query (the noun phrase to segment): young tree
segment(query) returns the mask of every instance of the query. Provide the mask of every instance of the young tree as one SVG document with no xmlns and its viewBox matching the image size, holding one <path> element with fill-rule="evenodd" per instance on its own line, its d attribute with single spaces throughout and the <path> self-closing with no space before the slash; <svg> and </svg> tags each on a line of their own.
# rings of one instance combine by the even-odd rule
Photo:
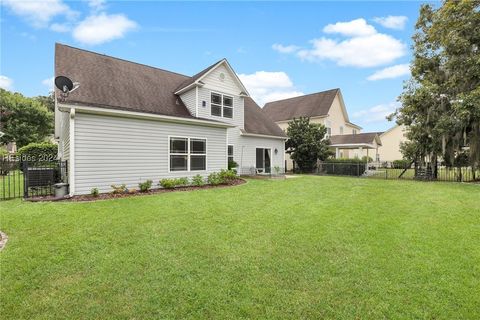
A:
<svg viewBox="0 0 480 320">
<path fill-rule="evenodd" d="M 329 149 L 329 140 L 324 138 L 327 131 L 326 127 L 321 124 L 310 123 L 309 118 L 301 117 L 290 121 L 286 132 L 288 139 L 286 142 L 286 152 L 290 154 L 292 160 L 296 162 L 301 171 L 306 172 L 312 171 L 315 167 L 318 160 L 324 160 L 333 154 Z"/>
<path fill-rule="evenodd" d="M 4 134 L 0 139 L 0 143 L 3 144 L 15 141 L 18 148 L 26 145 L 31 142 L 42 142 L 48 135 L 52 133 L 53 123 L 53 114 L 40 102 L 34 99 L 25 97 L 19 93 L 12 93 L 0 88 L 0 129 Z"/>
</svg>

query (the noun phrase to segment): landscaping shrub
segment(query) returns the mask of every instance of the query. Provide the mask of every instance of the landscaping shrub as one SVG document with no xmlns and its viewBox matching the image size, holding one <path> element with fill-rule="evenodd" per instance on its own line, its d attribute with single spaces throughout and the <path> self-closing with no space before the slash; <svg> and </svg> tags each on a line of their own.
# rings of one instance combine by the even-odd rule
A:
<svg viewBox="0 0 480 320">
<path fill-rule="evenodd" d="M 364 162 L 367 162 L 368 159 L 368 162 L 373 162 L 373 158 L 365 156 L 364 156 L 360 159 Z"/>
<path fill-rule="evenodd" d="M 114 194 L 118 194 L 125 193 L 129 190 L 127 189 L 125 184 L 123 184 L 119 186 L 115 185 L 111 185 L 112 190 L 113 189 L 112 193 Z"/>
<path fill-rule="evenodd" d="M 200 174 L 195 175 L 192 179 L 192 185 L 197 186 L 202 186 L 206 183 L 205 182 L 203 178 Z"/>
<path fill-rule="evenodd" d="M 222 183 L 226 184 L 232 181 L 236 180 L 237 177 L 235 172 L 232 170 L 226 170 L 222 169 L 218 175 L 219 175 L 220 183 Z"/>
<path fill-rule="evenodd" d="M 175 187 L 176 183 L 176 179 L 172 179 L 166 178 L 165 179 L 161 179 L 159 182 L 160 186 L 166 189 L 173 189 Z"/>
<path fill-rule="evenodd" d="M 179 178 L 175 179 L 175 186 L 187 186 L 189 183 L 189 181 L 187 177 L 181 177 L 183 178 Z"/>
<path fill-rule="evenodd" d="M 238 163 L 234 161 L 228 161 L 228 170 L 233 170 L 231 169 L 236 168 L 238 167 Z"/>
<path fill-rule="evenodd" d="M 222 183 L 222 180 L 219 173 L 213 172 L 208 176 L 207 180 L 209 184 L 214 185 L 218 185 Z"/>
<path fill-rule="evenodd" d="M 97 188 L 92 188 L 91 191 L 91 195 L 94 197 L 98 197 L 99 195 L 99 189 Z"/>
<path fill-rule="evenodd" d="M 31 143 L 19 149 L 17 153 L 18 158 L 22 161 L 34 162 L 35 163 L 52 161 L 57 159 L 58 149 L 58 145 L 47 142 L 42 143 Z"/>
<path fill-rule="evenodd" d="M 407 160 L 394 160 L 392 163 L 392 167 L 396 169 L 404 169 L 409 167 L 411 163 L 411 161 Z"/>
<path fill-rule="evenodd" d="M 139 188 L 141 192 L 147 192 L 151 187 L 153 183 L 153 181 L 151 180 L 147 180 L 144 182 L 139 183 Z"/>
</svg>

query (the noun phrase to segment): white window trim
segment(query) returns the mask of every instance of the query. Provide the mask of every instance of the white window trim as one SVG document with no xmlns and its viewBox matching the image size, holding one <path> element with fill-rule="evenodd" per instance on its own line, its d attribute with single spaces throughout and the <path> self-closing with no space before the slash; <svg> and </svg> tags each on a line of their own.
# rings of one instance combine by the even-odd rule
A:
<svg viewBox="0 0 480 320">
<path fill-rule="evenodd" d="M 232 95 L 219 92 L 211 90 L 210 93 L 210 116 L 216 117 L 218 118 L 233 119 L 234 117 L 234 96 Z M 221 105 L 212 103 L 212 94 L 215 94 L 220 95 L 221 99 Z M 220 116 L 212 114 L 212 104 L 216 106 L 220 106 L 221 110 L 221 114 Z M 224 106 L 224 96 L 230 97 L 232 100 L 232 105 L 231 107 L 227 106 Z M 231 108 L 232 110 L 232 117 L 225 117 L 224 114 L 224 108 Z"/>
<path fill-rule="evenodd" d="M 208 139 L 205 137 L 183 136 L 179 135 L 168 135 L 167 138 L 168 153 L 167 154 L 167 161 L 168 173 L 179 173 L 200 172 L 208 172 Z M 172 171 L 170 167 L 170 155 L 176 155 L 187 156 L 187 170 L 178 170 Z M 171 138 L 176 138 L 187 139 L 187 153 L 170 153 L 170 142 Z M 190 139 L 200 139 L 205 140 L 205 154 L 194 154 L 190 153 Z M 205 155 L 205 170 L 191 170 L 190 165 L 191 160 L 191 155 Z"/>
<path fill-rule="evenodd" d="M 235 158 L 234 157 L 235 153 L 234 146 L 233 144 L 227 144 L 227 167 L 228 165 L 228 160 L 231 156 L 233 160 L 233 162 Z M 230 156 L 228 152 L 228 148 L 231 146 L 232 148 L 232 155 Z"/>
</svg>

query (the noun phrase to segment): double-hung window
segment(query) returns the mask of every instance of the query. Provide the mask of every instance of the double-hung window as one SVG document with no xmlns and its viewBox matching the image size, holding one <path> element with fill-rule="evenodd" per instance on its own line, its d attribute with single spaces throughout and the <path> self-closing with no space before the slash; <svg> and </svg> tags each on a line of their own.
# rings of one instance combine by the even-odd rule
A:
<svg viewBox="0 0 480 320">
<path fill-rule="evenodd" d="M 234 150 L 233 145 L 228 145 L 228 161 L 229 163 L 234 161 Z"/>
<path fill-rule="evenodd" d="M 228 118 L 233 118 L 233 97 L 231 96 L 211 92 L 211 115 L 216 116 Z"/>
<path fill-rule="evenodd" d="M 206 170 L 206 139 L 177 137 L 170 137 L 169 146 L 169 158 L 170 170 L 171 172 L 178 171 L 199 171 Z"/>
</svg>

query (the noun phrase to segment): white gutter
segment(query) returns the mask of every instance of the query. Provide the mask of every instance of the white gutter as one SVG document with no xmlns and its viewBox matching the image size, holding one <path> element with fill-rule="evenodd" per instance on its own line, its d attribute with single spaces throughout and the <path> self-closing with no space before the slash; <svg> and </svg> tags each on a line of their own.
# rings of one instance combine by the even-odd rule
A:
<svg viewBox="0 0 480 320">
<path fill-rule="evenodd" d="M 79 105 L 71 105 L 61 104 L 58 109 L 64 111 L 75 110 L 78 112 L 103 115 L 120 116 L 131 118 L 148 119 L 160 120 L 161 121 L 179 123 L 199 125 L 224 128 L 234 127 L 236 126 L 226 123 L 206 120 L 193 118 L 186 118 L 162 115 L 139 112 L 121 110 L 87 106 Z"/>
</svg>

